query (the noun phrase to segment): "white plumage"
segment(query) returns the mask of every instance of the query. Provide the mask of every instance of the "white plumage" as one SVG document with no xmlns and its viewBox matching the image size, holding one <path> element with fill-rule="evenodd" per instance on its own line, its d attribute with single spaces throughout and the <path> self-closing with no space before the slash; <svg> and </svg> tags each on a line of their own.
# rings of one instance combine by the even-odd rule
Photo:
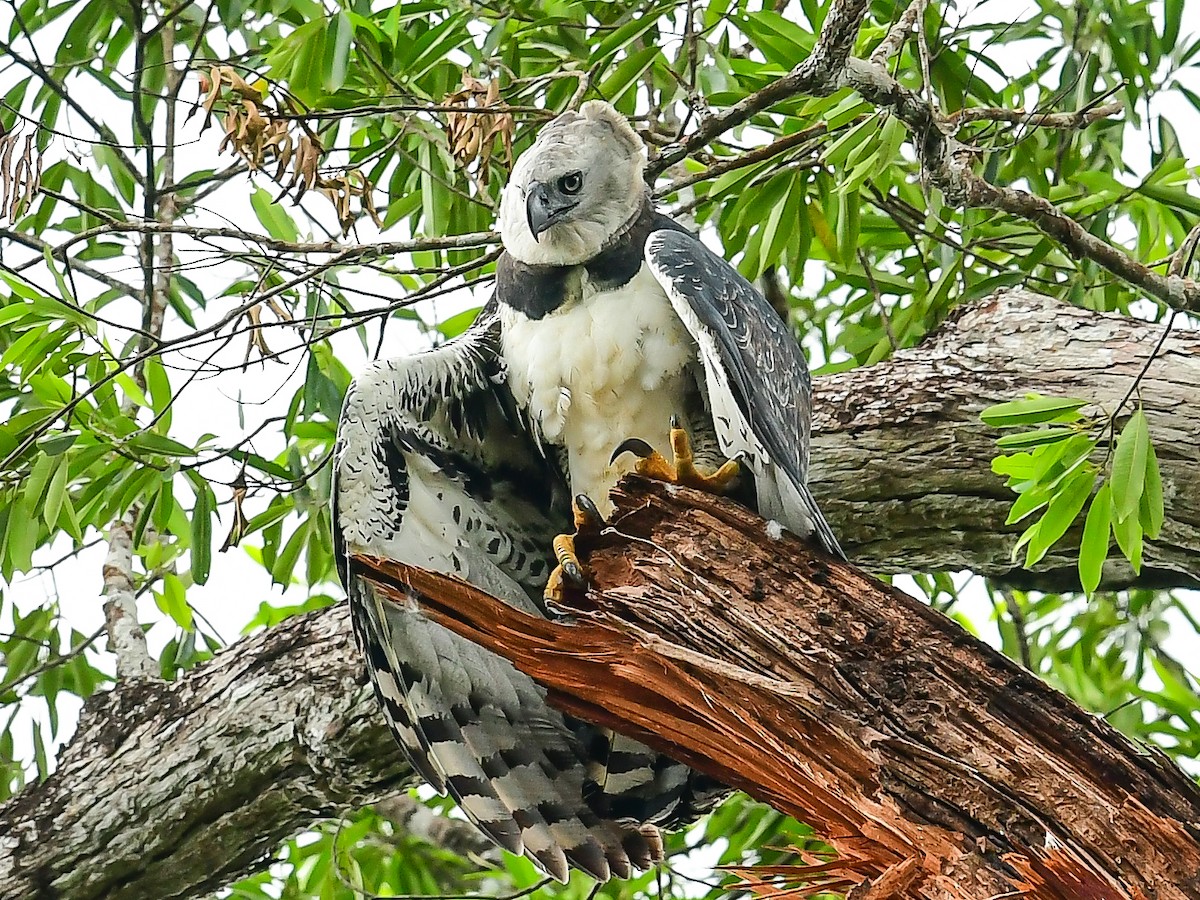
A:
<svg viewBox="0 0 1200 900">
<path fill-rule="evenodd" d="M 526 412 L 541 441 L 566 449 L 571 492 L 588 494 L 606 516 L 612 509 L 608 493 L 635 462 L 627 453 L 610 464 L 611 453 L 625 438 L 638 437 L 655 446 L 667 446 L 670 418 L 684 409 L 687 391 L 694 390 L 695 345 L 650 269 L 643 267 L 628 284 L 601 293 L 584 277 L 582 296 L 538 320 L 510 307 L 501 306 L 502 351 L 506 365 L 508 385 L 519 408 Z"/>
</svg>

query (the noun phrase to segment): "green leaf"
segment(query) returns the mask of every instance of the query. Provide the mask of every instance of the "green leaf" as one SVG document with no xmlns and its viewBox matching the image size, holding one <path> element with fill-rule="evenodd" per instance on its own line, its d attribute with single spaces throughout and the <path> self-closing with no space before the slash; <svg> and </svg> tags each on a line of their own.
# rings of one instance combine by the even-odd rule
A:
<svg viewBox="0 0 1200 900">
<path fill-rule="evenodd" d="M 188 457 L 197 455 L 196 449 L 187 446 L 166 436 L 153 431 L 143 431 L 130 438 L 128 443 L 131 448 L 173 456 Z"/>
<path fill-rule="evenodd" d="M 150 397 L 151 407 L 156 414 L 162 414 L 172 399 L 171 387 L 168 377 L 160 359 L 156 355 L 146 359 L 143 369 Z M 169 427 L 169 420 L 165 417 L 160 420 L 162 429 Z"/>
<path fill-rule="evenodd" d="M 57 523 L 68 481 L 69 467 L 65 458 L 61 458 L 61 462 L 57 467 L 51 479 L 47 488 L 42 508 L 43 518 L 49 529 L 53 531 Z"/>
<path fill-rule="evenodd" d="M 163 578 L 163 590 L 154 592 L 156 603 L 160 610 L 171 617 L 180 628 L 190 630 L 193 626 L 193 614 L 187 601 L 185 588 L 181 579 L 173 573 L 167 572 Z"/>
<path fill-rule="evenodd" d="M 22 486 L 25 497 L 40 502 L 51 477 L 59 466 L 59 462 L 55 457 L 47 456 L 42 456 L 37 459 Z"/>
<path fill-rule="evenodd" d="M 125 395 L 133 402 L 140 406 L 149 408 L 150 404 L 143 391 L 132 378 L 124 372 L 120 372 L 114 378 L 115 383 L 120 386 Z"/>
<path fill-rule="evenodd" d="M 1114 514 L 1112 524 L 1112 530 L 1118 545 L 1125 557 L 1131 564 L 1135 573 L 1140 573 L 1142 563 L 1144 531 L 1138 516 L 1129 515 L 1122 521 L 1117 521 Z"/>
<path fill-rule="evenodd" d="M 63 453 L 72 447 L 81 434 L 77 431 L 70 431 L 45 435 L 37 440 L 37 446 L 40 451 L 48 456 L 55 456 Z"/>
<path fill-rule="evenodd" d="M 454 315 L 442 321 L 436 326 L 438 330 L 445 338 L 450 339 L 456 337 L 468 328 L 476 320 L 481 307 L 473 307 Z"/>
<path fill-rule="evenodd" d="M 1014 524 L 1048 503 L 1052 494 L 1048 485 L 1033 485 L 1023 489 L 1011 508 L 1005 524 Z"/>
<path fill-rule="evenodd" d="M 1049 444 L 1062 441 L 1078 433 L 1077 429 L 1067 428 L 1051 428 L 1005 435 L 997 439 L 996 444 L 1003 449 L 1020 449 Z"/>
<path fill-rule="evenodd" d="M 346 12 L 342 11 L 332 17 L 325 47 L 325 57 L 326 61 L 324 87 L 326 91 L 332 93 L 341 89 L 346 80 L 351 43 L 354 33 L 354 28 Z"/>
<path fill-rule="evenodd" d="M 192 518 L 191 571 L 193 582 L 201 585 L 207 582 L 211 565 L 212 553 L 212 524 L 213 500 L 211 489 L 197 476 L 192 479 L 196 495 Z M 189 476 L 194 475 L 194 471 L 188 472 Z"/>
<path fill-rule="evenodd" d="M 1148 447 L 1144 485 L 1139 504 L 1139 517 L 1144 529 L 1145 535 L 1150 539 L 1158 539 L 1165 518 L 1163 491 L 1160 472 L 1154 447 L 1151 443 Z"/>
<path fill-rule="evenodd" d="M 1089 401 L 1072 398 L 1057 398 L 1030 394 L 1025 399 L 1010 401 L 994 405 L 983 410 L 979 415 L 985 423 L 994 427 L 1008 427 L 1016 425 L 1039 424 L 1059 420 L 1061 416 L 1083 407 Z"/>
<path fill-rule="evenodd" d="M 1119 437 L 1113 459 L 1111 477 L 1115 521 L 1122 522 L 1138 511 L 1145 481 L 1150 442 L 1147 421 L 1140 407 L 1130 418 Z"/>
<path fill-rule="evenodd" d="M 635 86 L 642 74 L 662 52 L 656 44 L 630 53 L 604 80 L 599 87 L 599 93 L 613 102 L 618 101 L 626 91 Z"/>
<path fill-rule="evenodd" d="M 285 589 L 291 584 L 293 572 L 308 536 L 308 529 L 306 523 L 298 528 L 289 539 L 280 553 L 271 570 L 272 582 L 282 585 Z"/>
<path fill-rule="evenodd" d="M 1089 595 L 1095 592 L 1100 582 L 1103 565 L 1107 558 L 1109 545 L 1111 512 L 1112 508 L 1110 483 L 1105 482 L 1097 492 L 1091 503 L 1087 516 L 1080 546 L 1080 553 L 1078 565 L 1082 587 Z"/>
<path fill-rule="evenodd" d="M 258 219 L 270 236 L 279 240 L 295 242 L 298 238 L 298 232 L 290 217 L 278 204 L 273 202 L 270 193 L 261 188 L 256 188 L 250 198 L 252 207 Z"/>
<path fill-rule="evenodd" d="M 35 722 L 32 728 L 33 743 L 35 763 L 39 781 L 43 781 L 48 777 L 50 772 L 40 724 Z"/>
<path fill-rule="evenodd" d="M 60 518 L 60 525 L 75 541 L 80 542 L 83 540 L 83 531 L 69 493 L 62 497 L 62 514 Z"/>
<path fill-rule="evenodd" d="M 1043 558 L 1045 554 L 1064 534 L 1077 517 L 1091 493 L 1096 475 L 1090 466 L 1083 466 L 1076 470 L 1061 486 L 1049 503 L 1039 523 L 1037 534 L 1030 539 L 1025 562 L 1025 568 L 1031 567 Z"/>
</svg>

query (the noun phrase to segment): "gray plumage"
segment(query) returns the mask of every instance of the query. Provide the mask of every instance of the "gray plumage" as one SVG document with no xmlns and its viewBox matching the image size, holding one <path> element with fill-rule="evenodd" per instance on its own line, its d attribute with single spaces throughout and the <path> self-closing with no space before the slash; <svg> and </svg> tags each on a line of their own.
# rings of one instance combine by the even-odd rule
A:
<svg viewBox="0 0 1200 900">
<path fill-rule="evenodd" d="M 763 514 L 841 554 L 806 486 L 810 384 L 803 358 L 783 323 L 745 280 L 683 228 L 653 210 L 642 181 L 642 145 L 623 118 L 604 103 L 588 103 L 545 127 L 532 148 L 518 160 L 502 200 L 499 226 L 507 250 L 499 263 L 496 293 L 470 330 L 437 349 L 376 364 L 356 380 L 346 399 L 340 424 L 333 489 L 335 542 L 356 635 L 390 726 L 417 771 L 439 791 L 450 793 L 472 820 L 501 846 L 524 855 L 562 881 L 572 865 L 602 879 L 650 866 L 662 851 L 656 829 L 690 822 L 725 793 L 719 784 L 637 743 L 559 713 L 546 704 L 544 691 L 504 660 L 428 621 L 415 603 L 403 607 L 381 601 L 345 564 L 349 553 L 380 555 L 459 577 L 531 613 L 544 614 L 541 595 L 552 565 L 551 538 L 570 529 L 569 496 L 583 491 L 608 511 L 608 491 L 634 461 L 608 458 L 625 438 L 638 437 L 665 451 L 671 415 L 681 415 L 692 435 L 698 462 L 715 467 L 722 456 L 742 456 L 751 475 L 748 498 Z"/>
</svg>

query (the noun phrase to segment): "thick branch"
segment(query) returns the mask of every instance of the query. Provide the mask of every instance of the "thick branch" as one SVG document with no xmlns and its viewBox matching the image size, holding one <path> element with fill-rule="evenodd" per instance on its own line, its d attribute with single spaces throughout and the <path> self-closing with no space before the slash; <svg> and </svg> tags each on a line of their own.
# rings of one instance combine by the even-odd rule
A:
<svg viewBox="0 0 1200 900">
<path fill-rule="evenodd" d="M 1075 258 L 1089 259 L 1171 307 L 1200 312 L 1200 284 L 1193 279 L 1159 274 L 1103 239 L 1094 235 L 1048 200 L 1019 189 L 993 185 L 972 170 L 978 152 L 948 135 L 949 126 L 942 123 L 936 111 L 916 93 L 900 85 L 885 68 L 852 57 L 847 62 L 842 78 L 845 85 L 852 87 L 875 106 L 888 109 L 908 127 L 914 138 L 924 172 L 951 205 L 1000 210 L 1024 219 L 1058 242 Z"/>
<path fill-rule="evenodd" d="M 419 594 L 431 615 L 455 631 L 507 657 L 549 689 L 552 704 L 635 737 L 811 824 L 840 854 L 845 867 L 821 874 L 851 884 L 904 874 L 913 880 L 904 896 L 932 900 L 985 900 L 1030 888 L 1031 897 L 1186 900 L 1200 894 L 1200 789 L 1162 755 L 1147 753 L 939 613 L 848 565 L 813 553 L 791 535 L 771 541 L 762 520 L 727 500 L 634 478 L 617 489 L 614 524 L 589 544 L 593 588 L 574 625 L 531 618 L 461 582 L 389 562 L 356 559 L 351 564 L 400 604 Z"/>
<path fill-rule="evenodd" d="M 1078 589 L 1076 562 L 1080 531 L 1074 528 L 1031 573 L 1014 567 L 1010 550 L 1027 523 L 1004 525 L 1015 496 L 990 469 L 998 431 L 983 425 L 978 416 L 983 407 L 1034 392 L 1087 399 L 1095 405 L 1084 412 L 1115 412 L 1161 337 L 1164 326 L 1076 308 L 1024 290 L 1001 292 L 957 313 L 920 347 L 896 353 L 888 362 L 817 379 L 811 478 L 813 490 L 852 559 L 869 570 L 883 572 L 970 569 L 1014 584 L 1049 590 Z M 1110 562 L 1105 568 L 1105 586 L 1195 586 L 1200 578 L 1200 479 L 1200 409 L 1194 401 L 1200 381 L 1200 335 L 1176 330 L 1141 381 L 1139 392 L 1164 474 L 1167 522 L 1160 539 L 1147 546 L 1147 566 L 1138 577 L 1124 563 Z"/>
<path fill-rule="evenodd" d="M 295 618 L 243 642 L 174 683 L 128 680 L 88 701 L 76 735 L 49 780 L 26 790 L 0 808 L 0 897 L 145 900 L 206 896 L 253 868 L 261 868 L 279 842 L 319 817 L 360 805 L 408 783 L 411 776 L 379 715 L 349 634 L 345 608 Z"/>
<path fill-rule="evenodd" d="M 117 675 L 121 678 L 143 678 L 157 676 L 158 668 L 149 654 L 144 632 L 137 620 L 136 599 L 132 569 L 133 516 L 129 514 L 112 522 L 109 532 L 109 551 L 103 566 L 105 623 L 108 633 L 108 649 L 115 654 Z"/>
</svg>

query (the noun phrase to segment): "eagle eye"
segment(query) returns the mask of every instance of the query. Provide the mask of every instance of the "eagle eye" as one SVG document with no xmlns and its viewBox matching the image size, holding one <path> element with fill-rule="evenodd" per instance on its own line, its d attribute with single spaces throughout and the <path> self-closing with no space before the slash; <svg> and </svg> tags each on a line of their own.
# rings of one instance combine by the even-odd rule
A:
<svg viewBox="0 0 1200 900">
<path fill-rule="evenodd" d="M 563 176 L 558 180 L 557 185 L 560 191 L 565 194 L 571 195 L 578 194 L 582 188 L 583 180 L 582 174 L 578 171 L 574 171 Z"/>
</svg>

